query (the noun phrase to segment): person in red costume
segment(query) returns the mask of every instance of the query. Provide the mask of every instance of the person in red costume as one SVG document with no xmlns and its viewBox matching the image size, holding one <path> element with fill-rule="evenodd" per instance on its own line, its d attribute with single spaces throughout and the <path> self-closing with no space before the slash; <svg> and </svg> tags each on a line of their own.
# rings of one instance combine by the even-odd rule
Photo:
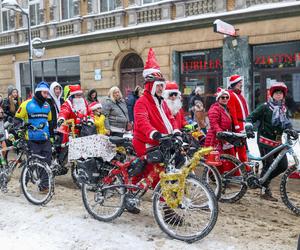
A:
<svg viewBox="0 0 300 250">
<path fill-rule="evenodd" d="M 176 123 L 178 128 L 181 129 L 186 125 L 187 125 L 187 122 L 184 117 L 184 112 L 182 108 L 181 93 L 178 88 L 177 82 L 173 82 L 167 81 L 165 90 L 163 92 L 163 97 L 167 104 L 172 114 L 175 118 Z"/>
<path fill-rule="evenodd" d="M 233 131 L 232 122 L 232 118 L 229 112 L 227 105 L 230 99 L 229 92 L 222 88 L 218 88 L 216 94 L 216 102 L 210 108 L 208 112 L 208 116 L 210 124 L 210 128 L 208 130 L 205 141 L 205 146 L 211 146 L 215 148 L 222 154 L 229 154 L 235 156 L 236 153 L 233 145 L 217 139 L 216 136 L 218 132 L 229 131 Z M 222 174 L 231 170 L 234 166 L 229 163 L 225 162 L 220 166 L 217 167 L 221 174 Z"/>
<path fill-rule="evenodd" d="M 70 94 L 67 100 L 62 104 L 61 109 L 58 115 L 58 119 L 57 124 L 59 128 L 65 120 L 72 119 L 74 119 L 75 123 L 75 124 L 79 124 L 84 120 L 88 122 L 94 123 L 93 117 L 94 117 L 92 110 L 89 107 L 87 102 L 84 98 L 83 96 L 83 92 L 80 87 L 80 85 L 70 85 Z M 68 141 L 68 136 L 64 136 L 63 141 L 64 142 Z M 77 132 L 78 134 L 78 131 L 74 131 Z"/>
<path fill-rule="evenodd" d="M 162 75 L 158 64 L 155 57 L 154 51 L 150 48 L 144 69 L 143 76 L 145 80 L 144 93 L 136 102 L 134 109 L 134 128 L 133 145 L 137 156 L 141 156 L 145 155 L 147 149 L 159 144 L 159 139 L 164 135 L 180 132 L 177 127 L 175 120 L 162 96 L 163 91 L 165 87 L 165 80 Z M 145 167 L 144 171 L 138 176 L 136 178 L 133 182 L 140 182 L 145 187 L 154 188 L 159 180 L 159 174 L 164 168 L 158 164 L 148 164 Z M 138 213 L 139 209 L 134 207 L 134 209 L 126 209 L 133 213 Z"/>
<path fill-rule="evenodd" d="M 240 132 L 245 132 L 245 123 L 246 119 L 249 114 L 248 108 L 246 100 L 242 94 L 241 91 L 242 91 L 243 81 L 241 76 L 239 75 L 231 75 L 229 81 L 230 85 L 228 91 L 230 95 L 230 97 L 229 101 L 227 105 L 230 113 L 232 117 L 234 126 L 234 130 L 239 133 Z M 236 148 L 238 155 L 239 159 L 243 162 L 244 162 L 248 161 L 246 149 L 246 145 L 242 147 L 238 147 Z"/>
</svg>

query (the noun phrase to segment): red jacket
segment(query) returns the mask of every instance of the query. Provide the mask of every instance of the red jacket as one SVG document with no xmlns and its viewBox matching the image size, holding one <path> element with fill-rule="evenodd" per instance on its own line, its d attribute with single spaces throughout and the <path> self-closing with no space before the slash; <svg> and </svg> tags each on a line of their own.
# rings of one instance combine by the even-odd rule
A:
<svg viewBox="0 0 300 250">
<path fill-rule="evenodd" d="M 145 90 L 143 95 L 137 101 L 134 107 L 134 139 L 133 144 L 138 154 L 139 154 L 145 150 L 138 147 L 147 147 L 146 143 L 147 144 L 152 145 L 158 145 L 158 141 L 153 139 L 153 134 L 157 131 L 164 135 L 173 133 L 175 129 L 178 129 L 175 119 L 172 115 L 168 107 L 166 102 L 162 99 L 160 105 L 156 97 L 152 96 L 149 91 Z"/>
<path fill-rule="evenodd" d="M 217 102 L 216 101 L 210 108 L 208 112 L 208 116 L 210 124 L 210 128 L 209 128 L 207 133 L 205 142 L 205 146 L 211 146 L 215 147 L 219 145 L 220 141 L 216 139 L 216 135 L 218 132 L 227 131 L 232 131 L 232 119 L 230 115 L 228 110 L 223 106 Z"/>
<path fill-rule="evenodd" d="M 185 120 L 184 113 L 183 109 L 181 108 L 177 114 L 175 116 L 175 121 L 177 125 L 177 128 L 182 129 L 186 124 L 187 126 L 187 121 Z"/>
<path fill-rule="evenodd" d="M 249 114 L 248 108 L 246 100 L 242 94 L 241 95 L 241 91 L 233 90 L 232 89 L 228 91 L 230 95 L 230 98 L 227 105 L 233 120 L 234 128 L 236 132 L 240 132 L 244 130 L 245 121 L 247 117 Z"/>
<path fill-rule="evenodd" d="M 74 120 L 77 125 L 80 121 L 81 120 L 76 118 L 88 118 L 88 116 L 90 120 L 93 121 L 94 116 L 92 111 L 90 109 L 86 100 L 85 101 L 87 114 L 80 114 L 75 112 L 72 106 L 72 103 L 69 98 L 67 101 L 62 104 L 60 112 L 58 115 L 58 119 L 62 119 L 66 120 L 70 119 L 74 119 Z"/>
</svg>

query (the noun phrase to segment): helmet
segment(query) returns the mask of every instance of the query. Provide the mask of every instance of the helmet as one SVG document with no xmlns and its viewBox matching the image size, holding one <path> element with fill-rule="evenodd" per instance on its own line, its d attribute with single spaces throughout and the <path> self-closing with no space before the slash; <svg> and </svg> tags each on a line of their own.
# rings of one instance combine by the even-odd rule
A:
<svg viewBox="0 0 300 250">
<path fill-rule="evenodd" d="M 279 90 L 283 92 L 284 96 L 286 96 L 288 89 L 286 85 L 282 82 L 277 82 L 273 84 L 270 89 L 270 93 L 271 97 L 273 96 L 274 92 Z"/>
</svg>

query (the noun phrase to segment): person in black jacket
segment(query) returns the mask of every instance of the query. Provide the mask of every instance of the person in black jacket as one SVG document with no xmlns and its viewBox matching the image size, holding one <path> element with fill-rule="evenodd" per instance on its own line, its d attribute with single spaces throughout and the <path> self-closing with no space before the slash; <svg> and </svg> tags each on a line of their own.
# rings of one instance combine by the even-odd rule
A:
<svg viewBox="0 0 300 250">
<path fill-rule="evenodd" d="M 3 108 L 6 118 L 5 116 L 5 121 L 6 121 L 11 117 L 13 118 L 22 102 L 21 97 L 20 99 L 18 91 L 17 89 L 13 87 L 9 87 L 8 90 L 8 97 L 3 100 Z"/>
<path fill-rule="evenodd" d="M 49 94 L 50 96 L 47 101 L 49 103 L 52 115 L 52 126 L 54 130 L 57 126 L 57 118 L 60 111 L 61 106 L 64 102 L 63 97 L 62 99 L 63 91 L 62 86 L 57 82 L 52 82 L 52 84 L 50 86 Z"/>
<path fill-rule="evenodd" d="M 136 86 L 134 90 L 128 97 L 126 103 L 127 101 L 127 107 L 128 111 L 129 119 L 130 122 L 134 122 L 134 117 L 133 112 L 135 104 L 138 99 L 143 93 L 143 88 L 140 86 Z"/>
<path fill-rule="evenodd" d="M 88 103 L 90 104 L 94 102 L 98 102 L 98 97 L 96 89 L 92 89 L 88 91 L 87 98 Z"/>
</svg>

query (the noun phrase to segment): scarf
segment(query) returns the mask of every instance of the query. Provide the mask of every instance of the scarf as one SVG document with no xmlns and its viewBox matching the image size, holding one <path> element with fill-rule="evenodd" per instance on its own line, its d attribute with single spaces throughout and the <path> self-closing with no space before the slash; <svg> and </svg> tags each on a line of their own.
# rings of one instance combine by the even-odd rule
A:
<svg viewBox="0 0 300 250">
<path fill-rule="evenodd" d="M 268 101 L 270 107 L 273 112 L 272 117 L 272 125 L 275 126 L 279 126 L 283 129 L 285 129 L 291 126 L 291 122 L 289 120 L 286 115 L 286 111 L 287 111 L 286 107 L 283 102 L 284 101 L 275 101 L 272 97 L 269 102 Z"/>
</svg>

